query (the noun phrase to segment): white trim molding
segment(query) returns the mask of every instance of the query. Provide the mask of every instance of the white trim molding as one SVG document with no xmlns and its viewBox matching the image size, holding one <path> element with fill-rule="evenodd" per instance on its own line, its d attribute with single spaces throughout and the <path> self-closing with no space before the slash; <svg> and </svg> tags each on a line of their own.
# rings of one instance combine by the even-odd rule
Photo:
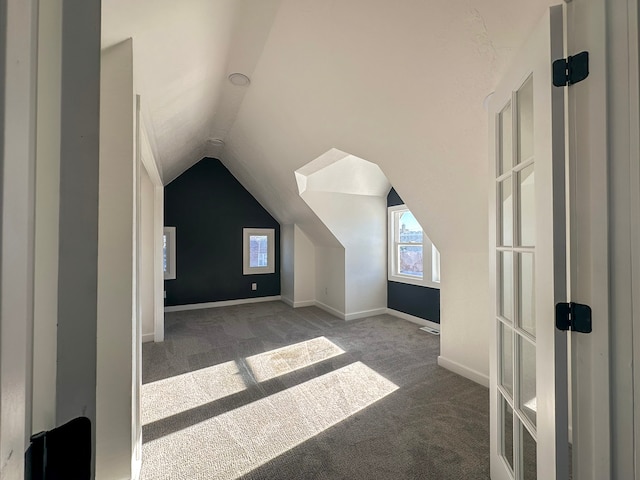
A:
<svg viewBox="0 0 640 480">
<path fill-rule="evenodd" d="M 439 355 L 437 361 L 438 365 L 452 372 L 462 376 L 489 389 L 489 377 L 477 371 Z"/>
<path fill-rule="evenodd" d="M 345 313 L 338 310 L 330 306 L 318 301 L 315 301 L 315 306 L 339 318 L 344 319 L 345 319 Z"/>
<path fill-rule="evenodd" d="M 166 240 L 166 269 L 164 272 L 164 280 L 171 280 L 176 279 L 176 226 L 165 226 L 163 230 L 164 236 Z"/>
<path fill-rule="evenodd" d="M 380 315 L 386 313 L 387 308 L 382 308 L 363 311 L 350 313 L 348 314 L 316 300 L 316 301 L 297 302 L 296 307 L 309 306 L 315 306 L 343 320 L 348 321 Z"/>
<path fill-rule="evenodd" d="M 387 279 L 394 282 L 432 288 L 436 289 L 440 289 L 440 253 L 431 241 L 422 227 L 422 243 L 401 243 L 399 221 L 402 214 L 407 213 L 411 214 L 410 209 L 404 204 L 387 207 L 388 217 L 388 253 L 387 251 L 388 262 Z M 398 273 L 398 249 L 401 245 L 415 247 L 420 246 L 423 251 L 423 271 L 421 277 Z"/>
<path fill-rule="evenodd" d="M 294 308 L 298 308 L 314 306 L 316 305 L 316 301 L 314 300 L 309 300 L 305 301 L 299 301 L 293 302 L 293 306 Z"/>
<path fill-rule="evenodd" d="M 275 229 L 271 228 L 243 228 L 243 275 L 267 274 L 271 274 L 275 273 Z M 267 237 L 267 264 L 264 266 L 251 266 L 251 237 Z"/>
<path fill-rule="evenodd" d="M 286 304 L 293 308 L 299 308 L 312 306 L 316 306 L 317 301 L 313 300 L 299 301 L 294 301 L 287 297 L 282 296 L 281 300 Z"/>
<path fill-rule="evenodd" d="M 440 324 L 408 314 L 393 309 L 387 308 L 385 313 L 394 316 L 398 318 L 403 319 L 421 326 L 425 326 L 431 328 L 435 330 L 440 331 Z"/>
<path fill-rule="evenodd" d="M 287 297 L 283 296 L 281 296 L 281 301 L 289 306 L 296 309 L 294 301 Z"/>
<path fill-rule="evenodd" d="M 357 312 L 346 314 L 344 314 L 344 320 L 347 321 L 355 320 L 375 316 L 385 314 L 387 309 L 385 308 L 378 308 L 380 309 L 375 309 Z"/>
<path fill-rule="evenodd" d="M 275 296 L 257 297 L 233 300 L 192 304 L 169 306 L 164 307 L 164 312 L 173 312 L 193 310 L 222 307 L 266 302 L 282 300 L 282 296 L 279 295 Z"/>
</svg>

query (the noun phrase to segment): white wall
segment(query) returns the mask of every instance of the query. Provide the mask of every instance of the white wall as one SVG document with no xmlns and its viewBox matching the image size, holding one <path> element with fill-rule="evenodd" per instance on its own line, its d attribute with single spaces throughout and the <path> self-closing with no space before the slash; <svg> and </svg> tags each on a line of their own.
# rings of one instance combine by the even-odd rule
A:
<svg viewBox="0 0 640 480">
<path fill-rule="evenodd" d="M 386 198 L 380 196 L 356 195 L 328 192 L 305 191 L 301 196 L 342 244 L 345 252 L 344 265 L 345 304 L 343 312 L 347 319 L 366 313 L 386 309 L 387 254 L 386 247 Z M 317 258 L 316 266 L 323 261 Z M 319 281 L 327 281 L 321 275 Z"/>
<path fill-rule="evenodd" d="M 134 372 L 138 365 L 134 358 L 136 335 L 135 281 L 136 243 L 134 226 L 135 218 L 135 102 L 133 88 L 133 61 L 132 42 L 130 39 L 102 52 L 100 109 L 100 178 L 98 264 L 98 324 L 96 408 L 96 479 L 123 479 L 132 477 L 132 421 L 133 415 L 132 404 Z"/>
<path fill-rule="evenodd" d="M 34 192 L 35 132 L 37 33 L 37 1 L 10 0 L 0 4 L 0 163 L 2 178 L 0 183 L 2 239 L 1 254 L 0 355 L 0 478 L 18 479 L 23 477 L 24 453 L 30 432 L 32 351 L 31 344 L 33 321 L 33 304 Z"/>
<path fill-rule="evenodd" d="M 295 258 L 294 267 L 295 274 L 294 279 L 294 306 L 309 305 L 315 301 L 316 297 L 316 261 L 315 246 L 303 231 L 296 224 L 294 227 L 294 243 L 295 247 L 294 258 Z"/>
<path fill-rule="evenodd" d="M 281 295 L 284 301 L 294 307 L 314 305 L 316 300 L 316 247 L 298 225 L 282 225 L 281 230 Z M 327 300 L 332 308 L 343 313 L 343 300 L 327 294 Z M 328 275 L 328 271 L 323 273 Z"/>
<path fill-rule="evenodd" d="M 100 129 L 100 29 L 95 27 L 100 24 L 101 0 L 88 0 L 74 3 L 63 2 L 62 55 L 60 189 L 58 284 L 57 366 L 56 377 L 56 424 L 59 425 L 79 416 L 89 417 L 92 424 L 92 475 L 95 467 L 97 320 L 98 245 Z"/>
<path fill-rule="evenodd" d="M 320 247 L 316 246 L 315 253 L 316 269 L 316 301 L 323 307 L 329 310 L 337 316 L 344 316 L 345 308 L 345 261 L 344 248 L 324 247 Z"/>
<path fill-rule="evenodd" d="M 489 382 L 489 360 L 488 356 L 489 330 L 486 314 L 489 308 L 488 300 L 489 296 L 488 271 L 488 260 L 486 255 L 474 252 L 448 252 L 441 252 L 441 317 L 440 356 L 438 360 L 440 365 L 455 371 L 487 386 Z"/>
<path fill-rule="evenodd" d="M 343 219 L 346 228 L 345 233 L 349 232 L 348 240 L 344 240 L 345 246 L 346 280 L 347 292 L 346 315 L 387 308 L 387 214 L 386 197 L 351 195 L 349 203 L 341 202 L 346 214 Z"/>
<path fill-rule="evenodd" d="M 58 277 L 60 159 L 61 72 L 62 36 L 62 0 L 39 2 L 38 89 L 37 149 L 36 158 L 35 267 L 34 284 L 34 341 L 32 433 L 55 428 L 56 366 L 57 349 Z"/>
<path fill-rule="evenodd" d="M 140 297 L 142 332 L 142 342 L 153 341 L 154 337 L 155 318 L 154 273 L 154 203 L 155 197 L 154 186 L 145 168 L 141 166 L 140 171 L 140 235 Z"/>
<path fill-rule="evenodd" d="M 280 250 L 281 266 L 280 270 L 281 280 L 281 296 L 285 302 L 293 306 L 295 293 L 294 280 L 295 275 L 294 270 L 295 261 L 294 258 L 295 245 L 294 232 L 294 225 L 282 225 L 280 229 Z"/>
</svg>

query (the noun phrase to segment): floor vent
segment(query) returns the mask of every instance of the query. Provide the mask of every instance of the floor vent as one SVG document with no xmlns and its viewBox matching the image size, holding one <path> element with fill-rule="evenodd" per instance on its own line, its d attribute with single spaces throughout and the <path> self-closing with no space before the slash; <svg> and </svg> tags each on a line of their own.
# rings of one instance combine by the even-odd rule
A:
<svg viewBox="0 0 640 480">
<path fill-rule="evenodd" d="M 420 330 L 427 332 L 434 335 L 440 335 L 440 334 L 439 330 L 429 327 L 428 327 L 424 326 L 426 327 L 421 327 Z"/>
</svg>

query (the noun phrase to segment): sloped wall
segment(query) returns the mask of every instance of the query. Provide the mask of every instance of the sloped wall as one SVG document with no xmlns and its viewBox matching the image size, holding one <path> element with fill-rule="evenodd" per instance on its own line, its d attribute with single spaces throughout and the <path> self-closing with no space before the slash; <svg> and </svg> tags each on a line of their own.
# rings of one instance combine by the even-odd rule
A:
<svg viewBox="0 0 640 480">
<path fill-rule="evenodd" d="M 280 227 L 278 223 L 217 159 L 205 158 L 192 167 L 165 187 L 165 226 L 176 226 L 176 279 L 165 281 L 166 298 L 165 306 L 174 306 L 281 295 L 280 262 Z M 243 275 L 243 228 L 275 228 L 275 274 Z M 257 291 L 251 289 L 251 283 L 257 283 Z"/>
</svg>

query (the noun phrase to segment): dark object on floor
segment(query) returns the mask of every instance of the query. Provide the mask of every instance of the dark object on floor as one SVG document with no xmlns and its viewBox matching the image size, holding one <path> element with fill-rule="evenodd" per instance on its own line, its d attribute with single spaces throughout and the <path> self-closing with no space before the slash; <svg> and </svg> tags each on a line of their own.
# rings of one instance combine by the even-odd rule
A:
<svg viewBox="0 0 640 480">
<path fill-rule="evenodd" d="M 91 421 L 85 417 L 80 417 L 52 430 L 36 434 L 31 437 L 31 444 L 25 455 L 25 480 L 91 480 Z"/>
</svg>

